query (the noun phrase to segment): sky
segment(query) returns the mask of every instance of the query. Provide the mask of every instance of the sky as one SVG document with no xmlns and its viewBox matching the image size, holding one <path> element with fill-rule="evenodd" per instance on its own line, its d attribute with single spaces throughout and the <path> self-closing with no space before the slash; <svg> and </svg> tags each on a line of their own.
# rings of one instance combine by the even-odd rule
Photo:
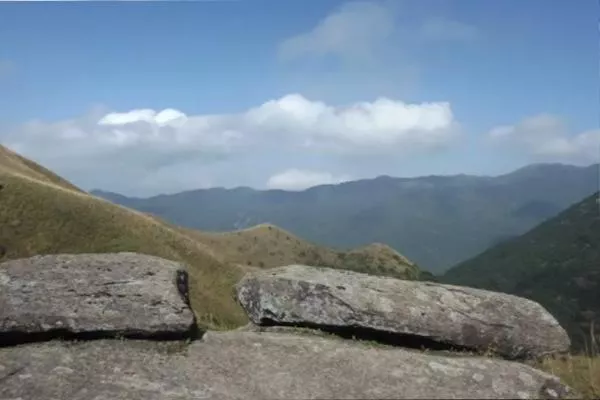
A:
<svg viewBox="0 0 600 400">
<path fill-rule="evenodd" d="M 307 187 L 386 175 L 403 177 L 458 174 L 499 175 L 531 163 L 552 162 L 589 166 L 600 158 L 599 100 L 599 4 L 597 0 L 559 1 L 400 0 L 390 1 L 285 0 L 216 1 L 52 2 L 0 2 L 0 143 L 43 165 L 86 190 L 101 189 L 134 196 L 147 196 L 201 188 L 249 186 L 260 189 L 302 190 Z"/>
</svg>

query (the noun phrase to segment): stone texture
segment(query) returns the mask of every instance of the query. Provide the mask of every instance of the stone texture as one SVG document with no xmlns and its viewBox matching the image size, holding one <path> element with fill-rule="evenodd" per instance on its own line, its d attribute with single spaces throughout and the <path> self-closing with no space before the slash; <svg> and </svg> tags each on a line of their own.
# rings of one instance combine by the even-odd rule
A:
<svg viewBox="0 0 600 400">
<path fill-rule="evenodd" d="M 185 295 L 180 293 L 176 282 L 178 275 L 186 273 L 180 264 L 156 257 L 132 253 L 111 254 L 46 255 L 0 263 L 0 344 L 23 341 L 28 334 L 38 338 L 42 335 L 55 333 L 68 334 L 144 336 L 183 335 L 190 332 L 194 322 L 193 314 L 185 302 Z"/>
<path fill-rule="evenodd" d="M 354 330 L 362 329 L 394 335 L 399 341 L 420 338 L 480 351 L 492 350 L 497 354 L 510 358 L 535 358 L 550 354 L 566 352 L 570 345 L 569 337 L 553 316 L 537 303 L 520 297 L 483 290 L 426 282 L 407 281 L 346 271 L 297 265 L 293 265 L 260 272 L 247 274 L 236 286 L 237 298 L 254 324 L 296 325 Z"/>
<path fill-rule="evenodd" d="M 245 332 L 208 332 L 203 339 L 188 345 L 183 342 L 169 342 L 104 340 L 70 343 L 57 341 L 12 347 L 0 348 L 0 399 L 55 400 L 61 399 L 80 400 L 237 399 L 369 399 L 432 398 L 509 399 L 577 397 L 554 377 L 525 365 L 497 359 L 468 357 L 440 357 L 394 348 L 380 348 L 338 339 L 302 336 L 290 334 Z"/>
</svg>

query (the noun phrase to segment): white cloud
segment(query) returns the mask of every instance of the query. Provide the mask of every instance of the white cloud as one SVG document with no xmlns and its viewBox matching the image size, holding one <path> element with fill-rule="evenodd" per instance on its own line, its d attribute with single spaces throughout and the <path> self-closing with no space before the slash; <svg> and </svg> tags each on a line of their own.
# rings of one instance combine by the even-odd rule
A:
<svg viewBox="0 0 600 400">
<path fill-rule="evenodd" d="M 351 2 L 344 5 L 318 23 L 312 30 L 299 34 L 284 41 L 281 45 L 279 51 L 283 59 L 292 59 L 307 55 L 321 55 L 332 54 L 347 57 L 365 57 L 370 55 L 373 46 L 391 35 L 394 28 L 394 21 L 389 9 L 378 3 L 370 2 Z"/>
<path fill-rule="evenodd" d="M 331 106 L 318 101 L 311 101 L 298 94 L 293 94 L 266 103 L 249 111 L 246 115 L 247 124 L 265 132 L 283 132 L 302 140 L 303 146 L 354 153 L 364 153 L 397 151 L 403 148 L 426 147 L 436 147 L 447 143 L 453 139 L 456 132 L 456 125 L 449 103 L 432 103 L 410 104 L 385 98 L 379 98 L 372 102 L 362 102 L 340 107 Z"/>
<path fill-rule="evenodd" d="M 335 184 L 351 180 L 351 177 L 347 175 L 341 175 L 337 176 L 327 172 L 322 172 L 297 169 L 288 169 L 270 177 L 267 182 L 267 187 L 271 189 L 294 190 L 303 190 L 310 187 L 327 184 Z"/>
<path fill-rule="evenodd" d="M 3 143 L 87 188 L 98 187 L 130 193 L 155 192 L 158 184 L 164 190 L 179 190 L 220 183 L 214 172 L 217 164 L 240 184 L 262 185 L 273 172 L 283 170 L 293 161 L 300 168 L 314 169 L 315 165 L 306 164 L 308 159 L 333 160 L 337 158 L 365 155 L 392 155 L 396 158 L 409 154 L 417 154 L 451 144 L 456 135 L 456 124 L 449 103 L 430 103 L 410 104 L 386 98 L 340 106 L 309 100 L 298 94 L 292 94 L 265 103 L 238 114 L 189 115 L 174 109 L 161 110 L 140 109 L 121 112 L 95 113 L 78 118 L 54 122 L 34 121 L 0 135 Z"/>
<path fill-rule="evenodd" d="M 104 125 L 115 126 L 138 122 L 146 122 L 160 126 L 165 126 L 175 124 L 180 126 L 185 124 L 187 118 L 186 115 L 177 110 L 171 109 L 166 109 L 157 113 L 153 110 L 149 109 L 141 109 L 123 113 L 110 113 L 104 116 L 98 123 L 100 125 Z"/>
<path fill-rule="evenodd" d="M 525 119 L 514 125 L 506 125 L 493 128 L 488 134 L 489 138 L 493 143 L 506 145 L 518 150 L 526 152 L 531 157 L 537 161 L 557 161 L 583 164 L 598 162 L 600 155 L 600 129 L 589 130 L 575 134 L 571 132 L 563 121 L 558 117 L 548 114 L 540 114 Z"/>
<path fill-rule="evenodd" d="M 449 102 L 410 104 L 386 98 L 340 106 L 329 105 L 319 101 L 312 101 L 298 94 L 290 94 L 275 100 L 270 100 L 241 114 L 228 114 L 188 116 L 174 109 L 168 109 L 158 112 L 144 108 L 121 113 L 109 113 L 95 120 L 77 119 L 49 123 L 34 121 L 24 125 L 14 139 L 33 148 L 41 141 L 46 145 L 61 143 L 56 150 L 60 153 L 76 149 L 73 155 L 82 151 L 99 153 L 120 150 L 153 152 L 158 151 L 204 150 L 212 152 L 227 153 L 244 146 L 259 145 L 266 140 L 326 150 L 343 150 L 348 153 L 399 151 L 405 148 L 437 146 L 452 141 L 456 132 L 456 124 Z"/>
<path fill-rule="evenodd" d="M 443 17 L 433 17 L 426 20 L 421 27 L 421 33 L 424 38 L 430 40 L 443 41 L 447 41 L 451 40 L 456 41 L 471 41 L 477 39 L 479 36 L 479 32 L 477 28 L 471 25 Z"/>
</svg>

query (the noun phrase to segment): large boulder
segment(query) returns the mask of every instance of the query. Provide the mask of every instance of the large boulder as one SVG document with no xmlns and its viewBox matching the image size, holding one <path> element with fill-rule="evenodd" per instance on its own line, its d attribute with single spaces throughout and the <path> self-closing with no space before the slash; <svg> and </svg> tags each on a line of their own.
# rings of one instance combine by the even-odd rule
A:
<svg viewBox="0 0 600 400">
<path fill-rule="evenodd" d="M 273 333 L 233 332 L 208 332 L 203 339 L 192 343 L 104 340 L 71 343 L 63 342 L 48 342 L 0 349 L 0 399 L 52 400 L 57 399 L 85 400 L 90 399 L 166 400 L 173 399 L 364 399 L 437 398 L 504 399 L 563 398 L 576 396 L 555 377 L 525 365 L 497 359 L 466 357 L 440 357 L 402 349 L 374 347 L 337 339 Z"/>
<path fill-rule="evenodd" d="M 463 287 L 426 282 L 407 281 L 345 271 L 299 265 L 292 265 L 260 272 L 247 274 L 236 286 L 237 298 L 254 324 L 295 325 L 360 332 L 384 333 L 400 345 L 422 341 L 424 345 L 439 344 L 480 351 L 492 351 L 507 358 L 534 358 L 568 351 L 570 344 L 569 336 L 553 317 L 538 303 L 511 295 Z"/>
<path fill-rule="evenodd" d="M 195 317 L 186 303 L 186 291 L 180 283 L 186 272 L 180 264 L 153 256 L 131 253 L 110 254 L 46 255 L 4 262 L 0 266 L 0 345 L 51 338 L 55 335 L 78 335 L 83 338 L 115 336 L 154 337 L 185 336 L 192 332 Z"/>
</svg>

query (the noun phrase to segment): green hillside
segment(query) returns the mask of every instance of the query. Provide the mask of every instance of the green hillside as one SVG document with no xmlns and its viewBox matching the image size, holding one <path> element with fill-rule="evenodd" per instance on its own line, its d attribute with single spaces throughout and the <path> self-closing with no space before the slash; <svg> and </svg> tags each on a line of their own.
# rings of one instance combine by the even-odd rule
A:
<svg viewBox="0 0 600 400">
<path fill-rule="evenodd" d="M 444 282 L 505 292 L 527 297 L 541 303 L 565 326 L 572 338 L 575 348 L 582 348 L 589 339 L 592 325 L 596 327 L 596 333 L 600 333 L 600 213 L 599 194 L 595 193 L 521 236 L 506 241 L 452 268 L 439 278 Z"/>
</svg>

